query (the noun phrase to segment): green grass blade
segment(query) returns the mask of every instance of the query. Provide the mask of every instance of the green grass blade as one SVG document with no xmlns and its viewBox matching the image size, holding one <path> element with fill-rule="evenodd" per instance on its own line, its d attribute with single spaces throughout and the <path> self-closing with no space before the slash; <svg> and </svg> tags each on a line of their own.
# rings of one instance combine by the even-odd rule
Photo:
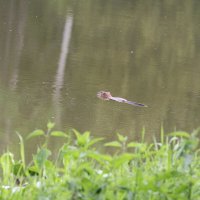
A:
<svg viewBox="0 0 200 200">
<path fill-rule="evenodd" d="M 25 163 L 25 153 L 24 142 L 22 137 L 17 131 L 18 138 L 19 136 L 20 144 L 20 154 L 22 162 L 23 169 L 25 169 L 26 164 Z"/>
</svg>

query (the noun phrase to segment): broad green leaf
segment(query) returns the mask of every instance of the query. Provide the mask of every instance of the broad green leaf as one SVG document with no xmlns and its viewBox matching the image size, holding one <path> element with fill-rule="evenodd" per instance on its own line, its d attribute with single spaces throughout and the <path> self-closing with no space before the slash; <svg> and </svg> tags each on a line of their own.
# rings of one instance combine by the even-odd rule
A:
<svg viewBox="0 0 200 200">
<path fill-rule="evenodd" d="M 75 133 L 77 140 L 78 141 L 76 141 L 78 146 L 85 147 L 87 146 L 90 141 L 90 132 L 88 131 L 86 131 L 82 134 L 80 134 L 77 130 L 73 129 L 74 134 Z"/>
<path fill-rule="evenodd" d="M 173 132 L 167 135 L 171 136 L 175 136 L 180 137 L 190 138 L 190 134 L 186 132 L 182 131 L 175 131 L 177 132 Z"/>
<path fill-rule="evenodd" d="M 12 153 L 8 152 L 6 153 L 5 153 L 0 157 L 0 161 L 2 169 L 3 178 L 6 183 L 10 177 L 11 176 L 14 164 L 14 155 Z"/>
<path fill-rule="evenodd" d="M 88 155 L 90 158 L 94 159 L 99 162 L 103 164 L 106 162 L 104 161 L 109 161 L 109 163 L 112 159 L 113 158 L 109 155 L 106 155 L 93 152 L 89 152 Z"/>
<path fill-rule="evenodd" d="M 122 144 L 117 141 L 113 141 L 111 142 L 107 142 L 109 143 L 104 144 L 104 146 L 117 147 L 122 147 Z"/>
<path fill-rule="evenodd" d="M 118 140 L 121 142 L 125 142 L 127 140 L 127 136 L 124 136 L 118 133 L 117 132 Z"/>
<path fill-rule="evenodd" d="M 20 175 L 21 176 L 25 176 L 25 172 L 23 164 L 21 161 L 19 161 L 13 165 L 13 171 L 14 175 L 19 176 Z"/>
<path fill-rule="evenodd" d="M 145 146 L 146 145 L 139 143 L 135 142 L 131 142 L 129 143 L 128 143 L 127 147 L 139 147 L 140 148 Z"/>
<path fill-rule="evenodd" d="M 39 136 L 44 135 L 45 135 L 45 132 L 42 130 L 40 129 L 38 129 L 34 131 L 29 134 L 26 139 L 28 139 Z"/>
<path fill-rule="evenodd" d="M 39 169 L 40 171 L 48 157 L 51 155 L 51 151 L 45 148 L 41 148 L 43 149 L 39 149 L 37 153 L 34 157 L 35 163 L 36 161 L 37 166 Z"/>
<path fill-rule="evenodd" d="M 123 154 L 119 156 L 114 158 L 112 162 L 113 167 L 117 167 L 116 168 L 122 165 L 123 164 L 128 162 L 134 158 L 134 154 L 130 154 L 127 153 Z"/>
<path fill-rule="evenodd" d="M 39 175 L 39 170 L 34 164 L 32 167 L 31 165 L 28 169 L 28 173 L 32 176 L 37 175 Z"/>
<path fill-rule="evenodd" d="M 67 137 L 69 136 L 65 133 L 61 131 L 53 131 L 49 134 L 52 136 L 61 137 Z"/>
<path fill-rule="evenodd" d="M 55 124 L 55 123 L 52 122 L 48 122 L 47 127 L 49 132 L 52 128 L 54 128 Z"/>
<path fill-rule="evenodd" d="M 104 140 L 104 138 L 96 138 L 92 139 L 89 143 L 88 146 L 91 146 L 96 143 L 100 141 Z"/>
<path fill-rule="evenodd" d="M 76 174 L 79 174 L 80 176 L 84 173 L 86 172 L 90 174 L 91 176 L 92 172 L 93 174 L 94 168 L 91 168 L 93 167 L 89 164 L 91 163 L 84 162 L 86 163 L 82 163 L 82 164 L 77 166 L 76 170 Z"/>
</svg>

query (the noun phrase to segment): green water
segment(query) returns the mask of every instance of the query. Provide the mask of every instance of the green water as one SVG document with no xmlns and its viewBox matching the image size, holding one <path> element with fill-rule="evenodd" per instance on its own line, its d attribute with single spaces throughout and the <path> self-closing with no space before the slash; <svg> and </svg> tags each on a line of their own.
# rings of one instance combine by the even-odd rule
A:
<svg viewBox="0 0 200 200">
<path fill-rule="evenodd" d="M 105 137 L 109 140 L 115 137 L 116 131 L 136 139 L 144 126 L 148 138 L 160 133 L 161 123 L 166 132 L 177 130 L 190 131 L 200 126 L 200 38 L 200 1 L 196 0 L 184 1 L 160 0 L 94 0 L 76 1 L 64 0 L 54 1 L 0 0 L 0 112 L 0 141 L 1 149 L 9 147 L 18 149 L 17 137 L 14 131 L 18 131 L 24 136 L 37 128 L 44 128 L 48 120 L 56 122 L 56 128 L 65 131 L 72 127 L 81 131 L 90 130 L 93 135 Z M 130 105 L 107 101 L 102 101 L 95 96 L 99 90 L 109 91 L 116 96 L 147 104 L 148 108 L 134 107 Z M 34 140 L 29 144 L 30 151 L 38 141 L 38 140 Z"/>
</svg>

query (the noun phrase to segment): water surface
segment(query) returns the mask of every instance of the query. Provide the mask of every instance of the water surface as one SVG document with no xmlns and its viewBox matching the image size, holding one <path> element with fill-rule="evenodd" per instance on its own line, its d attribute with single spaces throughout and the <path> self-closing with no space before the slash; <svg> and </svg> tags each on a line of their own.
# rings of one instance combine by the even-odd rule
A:
<svg viewBox="0 0 200 200">
<path fill-rule="evenodd" d="M 57 129 L 65 131 L 73 127 L 81 131 L 90 130 L 94 136 L 102 136 L 110 140 L 116 137 L 115 132 L 137 139 L 145 126 L 146 131 L 146 137 L 151 139 L 153 135 L 158 135 L 162 124 L 167 133 L 175 129 L 190 131 L 200 126 L 200 42 L 199 38 L 200 32 L 200 4 L 199 0 L 183 1 L 172 1 L 166 0 L 162 1 L 128 0 L 97 0 L 75 1 L 66 0 L 52 1 L 0 0 L 0 99 L 0 141 L 2 150 L 9 146 L 14 149 L 18 149 L 17 137 L 15 131 L 20 132 L 24 137 L 33 130 L 39 128 L 44 128 L 49 120 L 54 121 Z M 117 96 L 146 104 L 148 108 L 134 107 L 130 105 L 107 101 L 102 101 L 96 97 L 96 93 L 101 90 L 106 90 Z M 32 149 L 39 140 L 33 140 L 28 148 Z"/>
</svg>

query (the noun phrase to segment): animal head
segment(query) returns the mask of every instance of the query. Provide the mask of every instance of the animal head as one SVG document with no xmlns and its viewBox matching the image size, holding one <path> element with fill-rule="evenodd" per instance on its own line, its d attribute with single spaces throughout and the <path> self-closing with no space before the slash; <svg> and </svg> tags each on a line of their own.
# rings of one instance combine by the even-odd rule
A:
<svg viewBox="0 0 200 200">
<path fill-rule="evenodd" d="M 103 100 L 109 100 L 112 96 L 110 92 L 102 91 L 101 91 L 97 93 L 97 97 Z"/>
</svg>

